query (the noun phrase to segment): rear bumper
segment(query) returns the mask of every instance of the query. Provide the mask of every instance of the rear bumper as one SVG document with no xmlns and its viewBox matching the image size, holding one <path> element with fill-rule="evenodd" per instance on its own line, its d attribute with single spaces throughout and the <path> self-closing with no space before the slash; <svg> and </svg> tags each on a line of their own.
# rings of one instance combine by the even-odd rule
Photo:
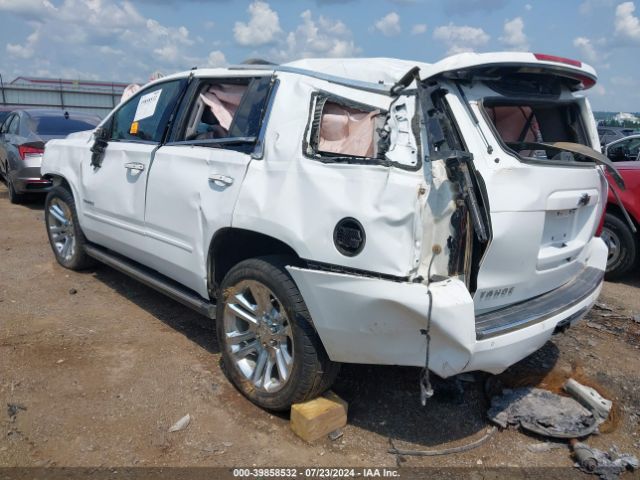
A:
<svg viewBox="0 0 640 480">
<path fill-rule="evenodd" d="M 14 172 L 12 176 L 12 183 L 17 193 L 38 192 L 46 192 L 50 190 L 53 185 L 51 181 L 41 177 L 40 168 L 39 166 L 37 167 L 24 167 Z"/>
<path fill-rule="evenodd" d="M 579 291 L 566 286 L 544 296 L 520 304 L 520 310 L 513 307 L 478 317 L 479 322 L 504 318 L 510 321 L 496 321 L 490 324 L 494 330 L 487 336 L 487 329 L 477 332 L 473 300 L 463 282 L 453 279 L 431 283 L 432 299 L 430 369 L 443 378 L 463 372 L 478 370 L 494 373 L 499 373 L 544 345 L 558 327 L 575 322 L 587 313 L 600 293 L 606 258 L 606 248 L 600 239 L 595 239 L 581 276 L 572 282 L 583 287 Z M 375 278 L 292 267 L 287 267 L 304 297 L 317 331 L 330 358 L 337 362 L 417 366 L 424 366 L 426 350 L 425 336 L 420 331 L 426 327 L 429 298 L 425 284 L 397 282 Z"/>
</svg>

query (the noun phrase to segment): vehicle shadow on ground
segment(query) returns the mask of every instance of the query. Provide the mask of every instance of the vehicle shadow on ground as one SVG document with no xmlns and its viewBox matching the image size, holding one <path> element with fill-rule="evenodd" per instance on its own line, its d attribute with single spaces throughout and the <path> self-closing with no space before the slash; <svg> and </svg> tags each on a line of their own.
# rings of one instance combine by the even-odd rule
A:
<svg viewBox="0 0 640 480">
<path fill-rule="evenodd" d="M 208 319 L 185 306 L 167 297 L 163 294 L 105 265 L 99 265 L 92 273 L 94 277 L 156 318 L 175 330 L 181 333 L 207 351 L 215 354 L 219 353 L 219 348 L 215 334 L 215 321 Z"/>
<path fill-rule="evenodd" d="M 608 282 L 627 285 L 633 287 L 640 287 L 640 276 L 637 268 L 627 273 L 621 277 L 613 280 L 607 280 Z"/>
<path fill-rule="evenodd" d="M 44 204 L 45 194 L 37 193 L 27 193 L 22 203 L 15 205 L 18 207 L 24 207 L 33 210 L 44 210 Z M 4 180 L 0 179 L 0 200 L 9 202 L 9 193 L 6 184 Z"/>
<path fill-rule="evenodd" d="M 501 385 L 514 386 L 514 378 L 526 380 L 525 385 L 535 385 L 555 366 L 559 353 L 555 345 L 549 341 L 544 347 L 515 365 L 499 376 L 478 373 L 443 380 L 432 374 L 432 379 L 435 395 L 427 401 L 426 407 L 421 407 L 419 383 L 420 368 L 345 364 L 333 387 L 334 391 L 349 403 L 348 412 L 349 424 L 391 439 L 399 449 L 404 446 L 410 448 L 428 448 L 471 437 L 478 437 L 489 424 L 486 415 L 490 402 L 485 389 L 490 384 L 493 393 L 499 393 Z M 183 305 L 107 266 L 99 266 L 92 273 L 94 277 L 153 316 L 211 353 L 220 353 L 216 338 L 214 320 L 206 329 L 202 322 L 209 321 Z M 274 414 L 284 419 L 288 418 L 288 412 Z"/>
<path fill-rule="evenodd" d="M 489 424 L 486 413 L 490 405 L 490 396 L 501 392 L 503 386 L 515 386 L 536 385 L 556 364 L 559 354 L 557 347 L 549 341 L 544 347 L 498 376 L 480 373 L 443 380 L 432 375 L 432 382 L 435 393 L 424 408 L 420 402 L 419 375 L 421 369 L 404 367 L 359 365 L 344 365 L 333 390 L 349 402 L 349 423 L 391 439 L 399 449 L 403 441 L 421 446 L 432 447 L 472 436 L 477 437 Z M 515 379 L 522 379 L 520 385 Z"/>
</svg>

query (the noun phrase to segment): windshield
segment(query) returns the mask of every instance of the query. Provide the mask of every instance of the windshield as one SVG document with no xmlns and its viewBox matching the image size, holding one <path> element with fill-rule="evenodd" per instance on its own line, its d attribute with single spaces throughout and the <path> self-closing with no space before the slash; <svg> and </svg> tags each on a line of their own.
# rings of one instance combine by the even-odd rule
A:
<svg viewBox="0 0 640 480">
<path fill-rule="evenodd" d="M 484 111 L 502 142 L 522 158 L 569 161 L 573 160 L 573 154 L 566 152 L 561 152 L 537 147 L 533 149 L 531 144 L 565 142 L 588 145 L 581 120 L 580 111 L 577 105 L 573 103 L 526 101 L 518 101 L 498 99 L 485 99 L 483 103 Z"/>
<path fill-rule="evenodd" d="M 62 116 L 52 116 L 32 117 L 33 126 L 33 130 L 37 135 L 54 136 L 65 136 L 71 133 L 81 131 L 94 129 L 100 121 L 97 118 L 85 117 L 78 118 L 68 117 Z"/>
</svg>

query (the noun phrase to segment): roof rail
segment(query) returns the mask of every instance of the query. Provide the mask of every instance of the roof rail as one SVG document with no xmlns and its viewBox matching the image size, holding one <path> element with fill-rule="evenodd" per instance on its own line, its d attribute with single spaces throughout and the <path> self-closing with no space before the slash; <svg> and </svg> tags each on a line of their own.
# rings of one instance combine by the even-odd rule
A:
<svg viewBox="0 0 640 480">
<path fill-rule="evenodd" d="M 369 92 L 391 96 L 391 90 L 393 84 L 378 83 L 356 80 L 322 73 L 311 70 L 283 65 L 245 64 L 228 66 L 228 70 L 261 70 L 266 71 L 290 73 L 302 75 L 344 86 L 355 88 Z"/>
</svg>

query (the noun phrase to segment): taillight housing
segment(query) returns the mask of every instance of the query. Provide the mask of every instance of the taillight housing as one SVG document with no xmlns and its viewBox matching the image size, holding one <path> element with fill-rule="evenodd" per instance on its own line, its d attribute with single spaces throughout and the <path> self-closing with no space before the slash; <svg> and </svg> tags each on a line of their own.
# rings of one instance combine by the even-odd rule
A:
<svg viewBox="0 0 640 480">
<path fill-rule="evenodd" d="M 562 63 L 576 67 L 581 68 L 583 63 L 580 61 L 558 56 L 538 53 L 534 53 L 535 59 L 542 61 L 546 61 L 558 63 Z"/>
<path fill-rule="evenodd" d="M 40 155 L 44 153 L 44 149 L 30 146 L 29 146 L 22 145 L 18 146 L 19 155 L 23 161 L 24 160 L 25 160 L 27 156 L 33 156 Z"/>
<path fill-rule="evenodd" d="M 595 228 L 594 236 L 599 237 L 601 236 L 603 229 L 605 220 L 606 208 L 608 200 L 608 190 L 609 186 L 604 173 L 601 168 L 598 168 L 599 173 L 600 177 L 601 187 L 601 196 L 600 203 L 598 206 L 600 209 L 599 213 L 599 218 L 596 229 Z"/>
</svg>

